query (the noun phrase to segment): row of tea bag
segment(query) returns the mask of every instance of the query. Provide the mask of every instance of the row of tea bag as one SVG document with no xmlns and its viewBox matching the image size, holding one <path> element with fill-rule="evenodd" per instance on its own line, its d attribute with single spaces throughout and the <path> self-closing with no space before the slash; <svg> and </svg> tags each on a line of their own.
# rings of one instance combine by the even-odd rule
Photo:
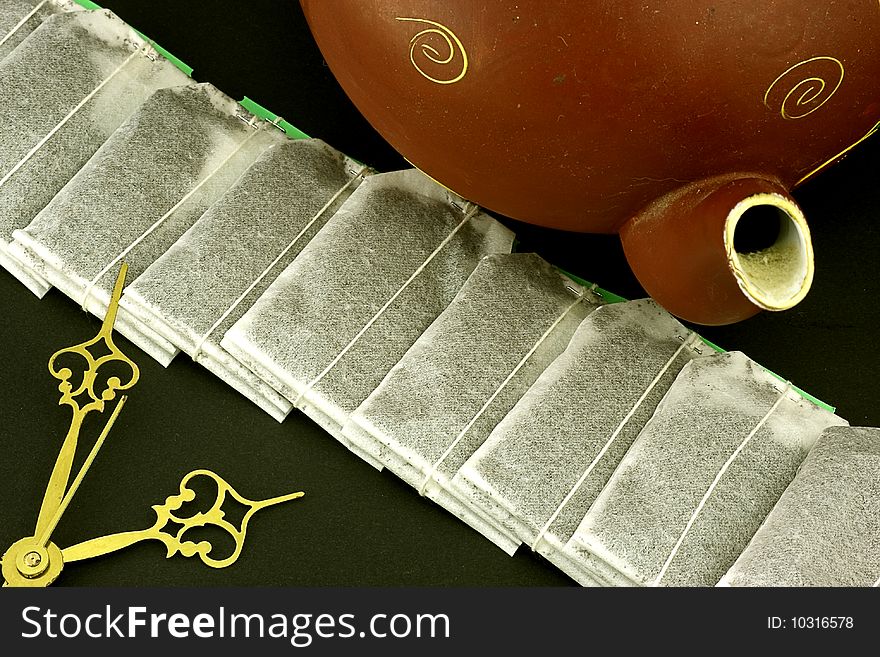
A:
<svg viewBox="0 0 880 657">
<path fill-rule="evenodd" d="M 46 292 L 50 284 L 45 277 L 9 252 L 14 231 L 25 228 L 84 166 L 115 131 L 155 90 L 187 83 L 188 78 L 169 62 L 162 58 L 139 36 L 112 13 L 100 11 L 57 12 L 47 18 L 0 62 L 0 113 L 3 117 L 3 128 L 0 132 L 0 263 L 40 296 Z M 128 167 L 139 172 L 139 162 L 145 155 L 132 153 Z M 111 224 L 103 230 L 114 230 Z"/>
<path fill-rule="evenodd" d="M 617 585 L 643 585 L 704 586 L 716 584 L 741 553 L 796 474 L 804 458 L 825 427 L 846 424 L 843 420 L 803 399 L 797 393 L 737 351 L 695 360 L 685 366 L 574 532 L 563 553 L 569 563 L 566 570 L 580 581 Z"/>
<path fill-rule="evenodd" d="M 810 403 L 740 353 L 717 354 L 650 300 L 600 306 L 600 300 L 574 285 L 535 255 L 518 254 L 485 257 L 447 308 L 434 321 L 351 416 L 341 433 L 352 445 L 485 535 L 510 554 L 524 541 L 584 585 L 711 585 L 717 582 L 741 552 L 794 475 L 806 452 L 824 427 L 845 422 Z"/>
<path fill-rule="evenodd" d="M 117 270 L 123 261 L 129 265 L 129 281 L 138 277 L 211 207 L 266 149 L 284 139 L 279 133 L 243 113 L 239 105 L 209 85 L 192 83 L 155 92 L 129 119 L 121 125 L 72 179 L 25 228 L 14 231 L 10 254 L 86 309 L 100 317 L 106 310 Z M 173 349 L 136 317 L 119 314 L 117 329 L 143 346 L 156 345 L 148 352 L 160 358 Z"/>
<path fill-rule="evenodd" d="M 303 397 L 303 406 L 326 425 L 352 411 L 451 299 L 484 254 L 510 251 L 513 235 L 500 224 L 415 171 L 378 176 L 364 192 L 350 199 L 369 171 L 314 139 L 295 143 L 208 84 L 196 84 L 150 50 L 125 24 L 108 12 L 78 12 L 48 17 L 1 63 L 0 85 L 6 85 L 17 129 L 2 138 L 7 142 L 6 176 L 0 183 L 0 202 L 6 206 L 3 229 L 13 240 L 3 242 L 4 263 L 38 295 L 54 286 L 97 316 L 105 313 L 114 276 L 125 261 L 130 280 L 117 320 L 117 329 L 166 366 L 182 349 L 281 421 L 299 398 L 267 377 L 265 368 L 246 367 L 220 344 L 231 326 L 241 329 L 229 343 L 240 356 L 249 350 L 258 355 L 265 345 L 248 334 L 248 324 L 265 333 L 264 319 L 275 313 L 272 300 L 305 293 L 303 304 L 315 307 L 312 317 L 302 317 L 301 329 L 345 340 L 328 359 L 332 365 Z M 353 297 L 370 316 L 359 326 L 350 306 Z M 363 371 L 358 390 L 344 380 L 359 368 Z M 302 351 L 296 364 L 309 372 L 311 354 Z M 341 319 L 331 331 L 324 320 L 324 311 Z M 375 354 L 372 344 L 379 339 L 386 354 Z M 297 258 L 318 233 L 320 242 Z M 396 332 L 393 345 L 382 335 Z M 283 321 L 274 330 L 287 334 Z M 317 360 L 319 371 L 330 363 Z M 243 318 L 259 298 L 261 304 Z M 81 61 L 95 62 L 94 71 Z"/>
<path fill-rule="evenodd" d="M 345 438 L 341 430 L 353 412 L 455 296 L 484 255 L 510 252 L 514 235 L 475 206 L 467 204 L 415 170 L 368 176 L 263 294 L 223 336 L 221 346 L 340 441 L 377 467 L 382 466 L 373 456 Z"/>
<path fill-rule="evenodd" d="M 600 298 L 573 283 L 535 254 L 493 255 L 483 259 L 449 306 L 438 316 L 357 410 L 342 431 L 349 440 L 419 491 L 449 510 L 512 554 L 518 545 L 516 537 L 482 509 L 457 498 L 450 479 L 566 345 L 579 323 L 601 303 Z"/>
<path fill-rule="evenodd" d="M 230 355 L 219 343 L 228 329 L 245 313 L 320 230 L 363 179 L 367 170 L 318 140 L 283 141 L 269 148 L 215 204 L 198 219 L 175 243 L 126 288 L 120 310 L 130 322 L 136 320 L 164 341 L 162 345 L 135 339 L 144 350 L 160 352 L 163 364 L 180 349 L 281 421 L 289 412 L 293 404 Z"/>
</svg>

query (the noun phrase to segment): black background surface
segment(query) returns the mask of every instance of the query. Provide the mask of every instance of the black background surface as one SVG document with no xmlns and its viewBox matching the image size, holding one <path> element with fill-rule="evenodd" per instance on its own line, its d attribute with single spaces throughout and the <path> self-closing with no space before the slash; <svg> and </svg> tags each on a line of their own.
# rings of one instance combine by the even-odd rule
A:
<svg viewBox="0 0 880 657">
<path fill-rule="evenodd" d="M 120 337 L 119 344 L 141 367 L 142 378 L 52 540 L 62 547 L 102 534 L 149 527 L 155 518 L 150 508 L 175 492 L 182 475 L 196 468 L 213 468 L 248 498 L 259 499 L 301 489 L 308 493 L 302 500 L 260 512 L 251 523 L 243 556 L 233 567 L 218 572 L 180 555 L 166 561 L 162 545 L 145 543 L 107 557 L 68 566 L 57 583 L 69 585 L 287 585 L 453 585 L 570 585 L 567 578 L 524 548 L 511 559 L 471 529 L 387 473 L 377 473 L 296 412 L 281 425 L 203 369 L 179 356 L 166 371 Z M 846 160 L 794 193 L 810 221 L 816 253 L 817 278 L 809 297 L 799 307 L 781 314 L 766 313 L 735 326 L 700 330 L 703 335 L 726 348 L 738 349 L 827 402 L 854 425 L 880 425 L 876 389 L 877 275 L 880 139 L 876 137 L 854 150 Z M 382 171 L 407 166 L 359 115 L 335 83 L 309 33 L 296 1 L 105 0 L 105 5 L 193 67 L 198 81 L 209 81 L 234 98 L 251 97 L 307 133 Z M 41 302 L 0 269 L 0 341 L 3 358 L 0 369 L 0 547 L 32 533 L 43 491 L 70 418 L 67 408 L 57 408 L 58 391 L 45 366 L 54 350 L 92 338 L 101 323 L 53 289 Z M 521 250 L 535 250 L 551 262 L 630 299 L 643 294 L 628 269 L 616 237 L 566 234 L 510 222 L 521 239 Z M 84 453 L 100 429 L 97 421 L 87 425 L 80 451 Z"/>
</svg>

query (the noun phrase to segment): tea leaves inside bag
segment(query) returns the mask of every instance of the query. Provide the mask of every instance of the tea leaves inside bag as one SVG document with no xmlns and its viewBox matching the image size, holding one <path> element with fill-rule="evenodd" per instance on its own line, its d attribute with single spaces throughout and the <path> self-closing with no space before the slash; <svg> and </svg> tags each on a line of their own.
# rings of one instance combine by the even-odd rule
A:
<svg viewBox="0 0 880 657">
<path fill-rule="evenodd" d="M 251 398 L 280 420 L 291 409 L 289 403 L 227 353 L 219 344 L 227 329 L 235 323 L 318 232 L 361 181 L 364 168 L 318 140 L 284 141 L 267 150 L 247 171 L 240 180 L 126 290 L 121 306 L 125 311 Z"/>
<path fill-rule="evenodd" d="M 572 540 L 586 563 L 608 582 L 647 585 L 715 585 L 740 554 L 794 476 L 806 454 L 825 427 L 846 422 L 806 401 L 739 352 L 733 352 L 693 361 L 685 367 L 577 529 Z"/>
<path fill-rule="evenodd" d="M 4 0 L 0 5 L 0 61 L 11 52 L 48 17 L 56 13 L 79 10 L 82 8 L 71 0 Z"/>
<path fill-rule="evenodd" d="M 489 255 L 482 260 L 454 300 L 430 326 L 353 416 L 343 433 L 367 452 L 371 442 L 382 447 L 375 452 L 386 466 L 412 486 L 461 517 L 511 553 L 518 543 L 478 508 L 469 507 L 455 498 L 449 480 L 566 345 L 582 319 L 601 303 L 601 299 L 573 283 L 535 254 Z"/>
<path fill-rule="evenodd" d="M 797 474 L 746 549 L 722 580 L 721 584 L 733 586 L 873 586 L 880 582 L 880 429 L 831 427 L 823 433 L 805 460 Z"/>
<path fill-rule="evenodd" d="M 0 131 L 0 255 L 7 255 L 3 263 L 36 293 L 42 295 L 49 286 L 24 263 L 11 259 L 6 253 L 13 231 L 25 227 L 82 168 L 118 127 L 157 89 L 187 83 L 186 76 L 152 50 L 133 30 L 109 12 L 76 11 L 51 16 L 8 57 L 0 63 L 0 113 L 4 118 Z"/>
<path fill-rule="evenodd" d="M 555 561 L 555 552 L 562 549 L 683 366 L 702 350 L 693 334 L 652 301 L 644 300 L 603 306 L 588 316 L 578 328 L 565 351 L 552 363 L 456 475 L 452 484 L 472 505 L 483 508 L 512 531 L 521 540 Z M 569 567 L 562 569 L 574 576 Z"/>
<path fill-rule="evenodd" d="M 265 149 L 283 138 L 260 128 L 255 122 L 243 121 L 244 113 L 236 103 L 206 83 L 159 90 L 113 134 L 89 162 L 26 228 L 14 234 L 21 258 L 70 297 L 99 316 L 106 307 L 116 270 L 123 259 L 129 266 L 129 276 L 133 280 L 158 258 L 221 196 Z M 123 334 L 131 328 L 120 320 L 118 327 Z"/>
<path fill-rule="evenodd" d="M 451 301 L 484 254 L 509 251 L 513 235 L 499 223 L 475 209 L 464 210 L 450 201 L 447 192 L 418 172 L 406 171 L 368 177 L 333 217 L 245 315 L 227 333 L 221 345 L 339 438 L 341 426 L 412 344 Z"/>
<path fill-rule="evenodd" d="M 42 0 L 5 0 L 0 6 L 0 39 L 2 39 L 8 34 L 39 5 L 44 4 Z"/>
</svg>

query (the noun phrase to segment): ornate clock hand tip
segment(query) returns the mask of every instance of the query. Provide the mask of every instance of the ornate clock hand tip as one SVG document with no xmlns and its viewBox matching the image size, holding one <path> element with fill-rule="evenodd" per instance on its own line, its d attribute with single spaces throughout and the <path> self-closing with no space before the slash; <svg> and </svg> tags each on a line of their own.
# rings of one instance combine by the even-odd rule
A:
<svg viewBox="0 0 880 657">
<path fill-rule="evenodd" d="M 64 549 L 61 554 L 65 563 L 77 561 L 111 553 L 144 540 L 159 540 L 166 546 L 168 559 L 177 554 L 187 557 L 198 556 L 205 565 L 214 568 L 222 568 L 232 565 L 239 557 L 244 546 L 249 520 L 258 511 L 264 508 L 303 497 L 303 490 L 261 501 L 255 501 L 242 497 L 223 479 L 212 470 L 198 469 L 186 474 L 181 482 L 178 494 L 168 497 L 163 505 L 153 505 L 157 518 L 153 526 L 144 530 L 126 532 L 99 537 Z M 189 487 L 189 481 L 198 476 L 208 477 L 217 484 L 217 494 L 210 508 L 193 516 L 186 517 L 175 514 L 183 504 L 192 501 L 196 495 L 195 490 Z M 224 559 L 212 558 L 213 545 L 208 541 L 192 542 L 183 537 L 189 530 L 207 526 L 212 526 L 227 532 L 235 542 L 235 550 Z M 227 494 L 249 508 L 238 527 L 231 524 L 225 517 L 222 507 Z M 173 522 L 178 528 L 173 534 L 164 531 L 168 522 Z"/>
<path fill-rule="evenodd" d="M 305 493 L 301 491 L 290 494 L 281 496 L 280 496 L 266 500 L 256 502 L 252 502 L 251 507 L 256 511 L 279 504 L 303 497 Z"/>
<path fill-rule="evenodd" d="M 113 289 L 110 301 L 104 319 L 102 329 L 102 333 L 108 334 L 112 331 L 117 315 L 118 307 L 122 294 L 128 269 L 128 264 L 123 262 L 120 267 Z"/>
</svg>

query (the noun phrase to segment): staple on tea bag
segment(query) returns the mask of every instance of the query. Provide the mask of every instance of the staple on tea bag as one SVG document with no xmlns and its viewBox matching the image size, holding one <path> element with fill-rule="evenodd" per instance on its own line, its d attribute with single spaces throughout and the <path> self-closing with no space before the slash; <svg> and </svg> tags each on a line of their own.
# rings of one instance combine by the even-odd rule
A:
<svg viewBox="0 0 880 657">
<path fill-rule="evenodd" d="M 694 360 L 685 367 L 584 518 L 571 539 L 571 552 L 588 570 L 609 583 L 625 585 L 715 585 L 740 554 L 794 476 L 802 460 L 825 427 L 846 424 L 842 419 L 808 402 L 739 352 L 735 352 Z"/>
<path fill-rule="evenodd" d="M 170 63 L 162 58 L 130 28 L 113 14 L 101 11 L 78 11 L 53 15 L 43 22 L 15 51 L 0 63 L 0 113 L 4 117 L 0 133 L 0 262 L 40 297 L 49 287 L 46 280 L 7 251 L 13 230 L 25 227 L 81 168 L 122 122 L 154 91 L 161 88 L 187 83 L 188 78 Z"/>
<path fill-rule="evenodd" d="M 512 233 L 473 205 L 466 204 L 416 170 L 369 176 L 262 296 L 224 336 L 222 346 L 346 445 L 340 430 L 348 418 L 413 343 L 449 303 L 484 255 L 511 250 Z M 353 450 L 377 466 L 375 460 L 351 446 Z"/>
<path fill-rule="evenodd" d="M 19 44 L 48 17 L 56 13 L 81 10 L 83 8 L 71 0 L 4 0 L 0 7 L 0 61 Z"/>
<path fill-rule="evenodd" d="M 365 451 L 376 453 L 382 463 L 416 489 L 449 510 L 512 554 L 520 542 L 488 515 L 459 501 L 449 486 L 453 475 L 566 345 L 582 319 L 601 303 L 601 298 L 573 283 L 536 254 L 492 255 L 484 257 L 457 296 L 391 370 L 379 386 L 356 411 L 342 433 Z"/>
<path fill-rule="evenodd" d="M 305 246 L 358 185 L 368 170 L 316 139 L 280 142 L 264 153 L 226 194 L 219 200 L 127 289 L 120 306 L 128 315 L 173 344 L 281 421 L 291 409 L 290 403 L 232 357 L 219 345 L 222 337 Z"/>
<path fill-rule="evenodd" d="M 547 557 L 580 582 L 584 580 L 557 556 L 683 366 L 706 348 L 695 335 L 649 299 L 603 306 L 588 316 L 577 329 L 566 349 L 542 374 L 455 475 L 452 483 L 461 498 L 492 516 L 519 539 Z"/>
<path fill-rule="evenodd" d="M 100 316 L 107 306 L 114 273 L 123 261 L 127 263 L 133 280 L 161 255 L 224 193 L 266 148 L 285 139 L 275 128 L 265 130 L 235 102 L 206 83 L 158 90 L 130 119 L 123 124 L 61 192 L 23 230 L 15 231 L 11 250 L 39 274 L 92 313 Z M 117 330 L 144 345 L 155 345 L 154 357 L 167 363 L 177 350 L 171 344 L 122 311 L 117 318 Z"/>
<path fill-rule="evenodd" d="M 808 455 L 794 479 L 744 551 L 721 581 L 722 586 L 876 586 L 880 578 L 880 429 L 832 427 L 826 429 Z"/>
</svg>

